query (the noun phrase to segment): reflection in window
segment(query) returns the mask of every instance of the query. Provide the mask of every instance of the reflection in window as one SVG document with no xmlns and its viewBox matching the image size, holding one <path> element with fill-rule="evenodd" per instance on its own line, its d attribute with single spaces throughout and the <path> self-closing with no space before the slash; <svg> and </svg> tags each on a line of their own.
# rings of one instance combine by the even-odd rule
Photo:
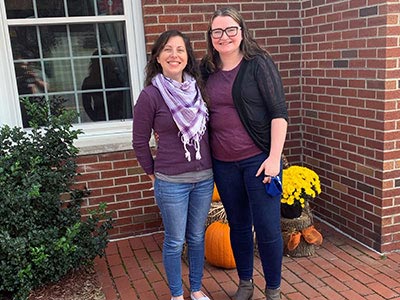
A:
<svg viewBox="0 0 400 300">
<path fill-rule="evenodd" d="M 78 123 L 97 121 L 120 120 L 132 118 L 132 109 L 125 39 L 124 22 L 113 22 L 112 23 L 56 25 L 20 26 L 10 26 L 10 38 L 13 50 L 15 70 L 17 77 L 17 85 L 20 96 L 45 96 L 47 100 L 60 95 L 68 99 L 69 108 L 76 110 L 79 114 Z M 23 38 L 24 34 L 29 34 L 29 38 Z"/>
<path fill-rule="evenodd" d="M 13 26 L 9 28 L 9 31 L 14 59 L 35 59 L 39 58 L 39 47 L 38 43 L 36 27 L 32 26 L 14 27 Z"/>
<path fill-rule="evenodd" d="M 45 73 L 50 86 L 51 92 L 55 92 L 74 91 L 73 78 L 73 72 L 71 62 L 70 60 L 57 59 L 59 60 L 54 60 L 46 61 L 45 66 Z"/>
<path fill-rule="evenodd" d="M 92 121 L 98 121 L 105 120 L 105 116 L 108 115 L 110 120 L 122 119 L 131 111 L 131 107 L 127 107 L 126 103 L 126 89 L 120 89 L 127 87 L 127 72 L 120 68 L 127 62 L 125 60 L 117 59 L 110 57 L 103 57 L 100 59 L 97 49 L 93 54 L 89 67 L 88 76 L 83 80 L 82 87 L 82 91 L 89 90 L 91 91 L 82 93 L 82 103 L 86 113 Z M 103 49 L 102 51 L 102 55 L 108 55 L 107 51 Z"/>
<path fill-rule="evenodd" d="M 123 15 L 124 12 L 122 0 L 53 0 L 28 0 L 5 0 L 6 11 L 8 19 L 37 18 L 65 17 L 84 16 L 118 15 Z M 34 10 L 34 2 L 36 6 Z"/>
<path fill-rule="evenodd" d="M 23 126 L 24 128 L 29 127 L 29 123 L 32 119 L 32 118 L 29 114 L 28 116 L 27 110 L 24 104 L 21 101 L 20 107 L 21 105 L 21 113 L 23 122 Z M 37 103 L 44 104 L 45 101 L 42 101 L 45 99 L 42 97 L 25 97 L 25 100 L 30 102 L 31 103 Z"/>
<path fill-rule="evenodd" d="M 38 96 L 24 97 L 24 100 L 21 100 L 21 113 L 23 121 L 23 127 L 25 128 L 30 126 L 29 122 L 30 123 L 35 117 L 31 114 L 28 115 L 28 111 L 25 105 L 26 101 L 29 103 L 36 103 L 42 106 L 46 106 L 50 109 L 50 113 L 53 114 L 59 115 L 59 111 L 62 106 L 68 110 L 73 109 L 75 101 L 73 95 L 64 95 L 60 94 L 58 95 L 54 95 L 47 99 L 43 96 Z M 41 126 L 46 125 L 41 122 L 41 120 L 35 120 L 38 121 L 38 125 Z M 77 123 L 79 119 L 75 118 L 76 119 L 71 121 L 74 123 Z"/>
<path fill-rule="evenodd" d="M 64 1 L 54 0 L 37 0 L 36 3 L 38 15 L 39 19 L 41 17 L 65 17 Z"/>
<path fill-rule="evenodd" d="M 99 24 L 99 35 L 100 39 L 101 49 L 107 49 L 112 52 L 118 54 L 126 54 L 125 38 L 121 37 L 125 37 L 124 28 L 113 23 L 105 23 L 103 24 Z"/>
<path fill-rule="evenodd" d="M 110 91 L 106 92 L 106 99 L 108 110 L 110 120 L 117 120 L 121 119 L 121 115 L 124 116 L 128 116 L 128 118 L 132 118 L 132 106 L 130 101 L 131 97 L 130 90 L 125 89 L 118 91 Z"/>
<path fill-rule="evenodd" d="M 64 107 L 68 109 L 68 110 L 72 110 L 76 111 L 76 96 L 71 94 L 55 94 L 50 100 L 55 97 L 55 98 L 59 98 L 64 99 L 65 102 L 63 103 Z M 79 122 L 79 121 L 78 117 L 75 121 L 72 122 L 77 123 Z M 86 121 L 88 121 L 87 119 Z"/>
<path fill-rule="evenodd" d="M 69 48 L 67 36 L 67 25 L 54 25 L 52 26 L 39 26 L 40 31 L 40 35 L 41 45 L 43 53 L 43 58 L 56 57 L 69 57 Z"/>
<path fill-rule="evenodd" d="M 14 19 L 29 18 L 33 18 L 34 16 L 34 12 L 33 7 L 32 0 L 5 0 L 5 3 L 7 15 L 7 19 Z"/>
<path fill-rule="evenodd" d="M 15 63 L 15 71 L 17 80 L 18 92 L 20 96 L 38 94 L 43 94 L 48 87 L 43 75 L 43 73 L 41 69 L 40 64 L 23 60 L 18 60 Z"/>
<path fill-rule="evenodd" d="M 87 1 L 89 0 L 84 1 L 80 0 L 69 0 L 68 3 L 68 15 L 71 16 L 92 16 L 96 15 L 96 5 L 94 1 L 92 0 Z"/>
<path fill-rule="evenodd" d="M 123 10 L 122 0 L 100 0 L 102 1 L 98 1 L 98 5 L 99 15 L 120 15 L 124 13 Z"/>
<path fill-rule="evenodd" d="M 91 24 L 81 24 L 77 25 L 70 25 L 70 34 L 72 42 L 71 44 L 72 48 L 72 54 L 74 57 L 83 56 L 90 56 L 93 51 L 93 49 L 97 49 L 97 35 L 96 30 L 100 24 L 99 25 Z"/>
</svg>

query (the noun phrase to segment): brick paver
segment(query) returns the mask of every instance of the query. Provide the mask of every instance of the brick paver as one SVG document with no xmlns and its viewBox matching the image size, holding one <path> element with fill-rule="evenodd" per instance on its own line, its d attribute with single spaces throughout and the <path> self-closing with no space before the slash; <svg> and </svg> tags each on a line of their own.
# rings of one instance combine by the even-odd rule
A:
<svg viewBox="0 0 400 300">
<path fill-rule="evenodd" d="M 365 247 L 335 231 L 323 224 L 317 224 L 324 237 L 323 243 L 316 251 L 315 255 L 304 257 L 284 257 L 282 273 L 282 299 L 286 300 L 309 299 L 317 300 L 362 299 L 383 299 L 400 300 L 400 252 L 391 253 L 387 255 L 382 255 Z M 96 259 L 95 264 L 96 271 L 107 300 L 150 300 L 154 299 L 169 300 L 170 296 L 162 263 L 161 248 L 162 250 L 163 233 L 155 233 L 151 235 L 137 237 L 111 242 L 107 247 L 105 257 Z M 237 279 L 236 270 L 226 270 L 214 267 L 206 263 L 203 282 L 204 290 L 212 300 L 229 300 L 237 287 Z M 255 255 L 254 280 L 256 287 L 253 300 L 265 299 L 264 290 L 260 259 Z M 183 276 L 185 299 L 190 299 L 188 287 L 188 269 L 187 262 L 183 258 Z"/>
</svg>

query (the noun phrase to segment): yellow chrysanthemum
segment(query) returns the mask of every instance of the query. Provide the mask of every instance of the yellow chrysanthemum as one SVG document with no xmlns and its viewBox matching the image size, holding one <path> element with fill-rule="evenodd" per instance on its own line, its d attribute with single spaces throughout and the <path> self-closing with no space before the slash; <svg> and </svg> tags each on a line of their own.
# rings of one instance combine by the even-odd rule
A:
<svg viewBox="0 0 400 300">
<path fill-rule="evenodd" d="M 282 180 L 283 184 L 283 190 L 281 202 L 292 206 L 295 202 L 299 202 L 304 208 L 307 197 L 315 198 L 321 191 L 319 176 L 313 171 L 305 167 L 297 166 L 291 166 L 288 168 L 283 170 L 283 176 Z"/>
</svg>

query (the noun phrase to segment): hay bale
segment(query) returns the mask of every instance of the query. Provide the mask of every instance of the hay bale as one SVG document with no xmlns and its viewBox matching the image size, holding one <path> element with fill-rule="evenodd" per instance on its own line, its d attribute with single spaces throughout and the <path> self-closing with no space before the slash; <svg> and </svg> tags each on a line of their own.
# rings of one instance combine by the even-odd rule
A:
<svg viewBox="0 0 400 300">
<path fill-rule="evenodd" d="M 304 239 L 301 235 L 301 237 L 299 245 L 293 250 L 288 250 L 287 245 L 291 233 L 287 232 L 282 232 L 284 244 L 284 255 L 291 257 L 304 257 L 311 256 L 315 254 L 315 245 L 313 244 L 308 244 Z"/>
<path fill-rule="evenodd" d="M 304 211 L 303 211 L 300 217 L 292 219 L 283 218 L 282 216 L 281 221 L 281 230 L 287 232 L 300 231 L 312 225 L 313 224 L 312 219 L 310 215 Z"/>
<path fill-rule="evenodd" d="M 288 256 L 295 257 L 301 257 L 310 256 L 315 254 L 315 246 L 306 242 L 302 236 L 301 237 L 299 245 L 295 249 L 291 251 L 287 248 L 287 246 L 290 236 L 294 232 L 300 232 L 304 229 L 309 227 L 309 226 L 313 225 L 313 220 L 311 212 L 307 205 L 303 210 L 302 214 L 299 218 L 291 219 L 281 218 L 281 228 L 284 245 L 284 254 Z"/>
<path fill-rule="evenodd" d="M 211 205 L 206 222 L 205 226 L 206 228 L 211 224 L 216 221 L 223 220 L 221 221 L 227 222 L 227 218 L 226 213 L 224 209 L 223 205 L 221 201 L 216 201 L 218 202 L 212 202 Z"/>
</svg>

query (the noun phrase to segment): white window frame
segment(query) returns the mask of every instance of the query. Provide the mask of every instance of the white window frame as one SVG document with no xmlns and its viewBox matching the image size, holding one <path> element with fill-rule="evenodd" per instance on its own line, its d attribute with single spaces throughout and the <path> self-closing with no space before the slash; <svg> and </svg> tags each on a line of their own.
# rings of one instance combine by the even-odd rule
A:
<svg viewBox="0 0 400 300">
<path fill-rule="evenodd" d="M 11 45 L 10 43 L 8 27 L 11 25 L 17 25 L 26 24 L 27 19 L 15 20 L 7 20 L 4 1 L 0 1 L 0 54 L 0 97 L 0 126 L 7 124 L 10 126 L 22 126 L 22 120 L 19 106 L 18 93 L 16 82 Z M 144 71 L 147 60 L 146 55 L 141 1 L 123 0 L 125 15 L 102 16 L 100 21 L 123 21 L 126 25 L 126 40 L 132 99 L 133 106 L 143 86 L 144 78 Z M 83 130 L 84 134 L 79 137 L 75 144 L 80 148 L 80 154 L 85 154 L 107 152 L 130 149 L 131 145 L 132 120 L 114 121 L 76 124 L 76 128 Z M 58 18 L 51 18 L 52 24 L 78 23 L 98 23 L 99 17 L 90 17 Z M 49 19 L 43 18 L 38 19 L 31 19 L 33 25 L 47 24 Z"/>
</svg>

